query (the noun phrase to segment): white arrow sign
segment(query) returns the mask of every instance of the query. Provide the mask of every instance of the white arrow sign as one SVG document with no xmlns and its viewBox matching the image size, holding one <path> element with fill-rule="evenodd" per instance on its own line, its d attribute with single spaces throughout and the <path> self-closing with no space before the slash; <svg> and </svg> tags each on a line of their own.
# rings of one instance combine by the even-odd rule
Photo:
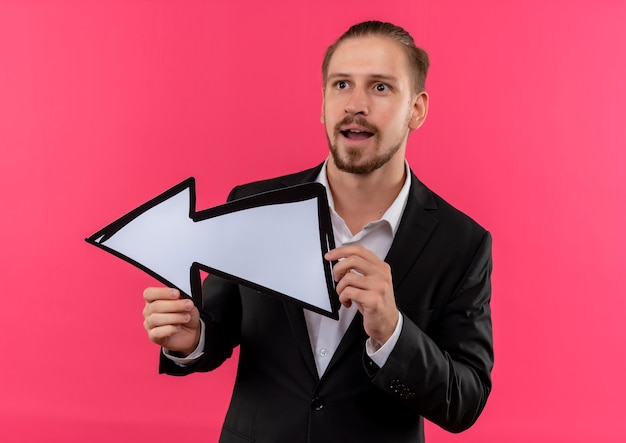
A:
<svg viewBox="0 0 626 443">
<path fill-rule="evenodd" d="M 144 270 L 168 286 L 175 287 L 198 303 L 201 298 L 200 268 L 207 271 L 268 294 L 285 298 L 306 308 L 336 319 L 339 305 L 332 274 L 332 264 L 324 259 L 323 255 L 335 246 L 325 190 L 321 184 L 310 183 L 256 195 L 195 213 L 195 180 L 190 178 L 127 214 L 85 240 Z"/>
</svg>

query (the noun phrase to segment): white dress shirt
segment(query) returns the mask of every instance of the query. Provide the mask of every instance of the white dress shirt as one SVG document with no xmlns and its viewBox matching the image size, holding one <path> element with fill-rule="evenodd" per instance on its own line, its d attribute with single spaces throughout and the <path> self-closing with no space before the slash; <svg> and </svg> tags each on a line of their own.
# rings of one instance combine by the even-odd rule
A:
<svg viewBox="0 0 626 443">
<path fill-rule="evenodd" d="M 358 234 L 352 235 L 345 222 L 335 211 L 333 198 L 328 183 L 326 173 L 326 161 L 323 165 L 319 175 L 316 180 L 326 187 L 336 247 L 347 245 L 360 245 L 368 249 L 381 259 L 385 258 L 391 246 L 408 198 L 410 186 L 410 169 L 405 162 L 406 176 L 404 184 L 395 200 L 379 220 L 368 223 Z M 304 310 L 305 319 L 312 350 L 319 376 L 322 376 L 338 347 L 340 342 L 357 312 L 357 307 L 353 303 L 350 308 L 340 307 L 338 321 L 308 310 Z M 402 327 L 403 319 L 401 314 L 394 332 L 388 341 L 378 348 L 370 338 L 366 343 L 366 351 L 368 355 L 379 367 L 383 366 L 396 343 Z M 177 363 L 182 365 L 189 364 L 201 356 L 204 349 L 204 324 L 201 320 L 201 328 L 200 341 L 195 351 L 184 359 L 170 355 L 164 348 L 163 352 L 166 356 Z"/>
</svg>

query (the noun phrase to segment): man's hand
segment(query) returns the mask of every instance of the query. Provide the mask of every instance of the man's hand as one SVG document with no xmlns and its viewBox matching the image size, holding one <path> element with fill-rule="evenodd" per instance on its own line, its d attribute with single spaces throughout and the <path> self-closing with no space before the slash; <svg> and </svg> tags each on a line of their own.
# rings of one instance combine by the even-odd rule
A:
<svg viewBox="0 0 626 443">
<path fill-rule="evenodd" d="M 143 312 L 145 328 L 151 341 L 171 351 L 178 352 L 186 356 L 193 352 L 199 342 L 200 330 L 199 312 L 190 299 L 181 298 L 178 290 L 169 288 L 157 288 L 151 287 L 144 291 L 143 296 L 146 303 Z"/>
<path fill-rule="evenodd" d="M 355 245 L 350 245 L 337 248 L 327 253 L 324 257 L 330 261 L 340 260 L 333 268 L 334 279 L 338 282 L 337 289 L 340 302 L 348 308 L 354 302 L 363 316 L 365 333 L 380 345 L 384 344 L 394 332 L 399 318 L 399 312 L 396 306 L 391 275 L 391 270 L 388 264 L 364 247 Z"/>
</svg>

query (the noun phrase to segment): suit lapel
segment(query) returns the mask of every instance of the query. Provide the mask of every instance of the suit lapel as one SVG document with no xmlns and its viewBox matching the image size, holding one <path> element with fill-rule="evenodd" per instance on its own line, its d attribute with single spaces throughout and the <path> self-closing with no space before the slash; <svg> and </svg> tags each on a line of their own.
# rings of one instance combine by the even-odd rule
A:
<svg viewBox="0 0 626 443">
<path fill-rule="evenodd" d="M 318 381 L 319 378 L 311 347 L 310 341 L 302 308 L 291 303 L 284 302 L 284 305 L 289 323 L 303 359 L 307 368 L 313 377 Z"/>
<path fill-rule="evenodd" d="M 364 346 L 367 336 L 365 333 L 363 326 L 363 318 L 361 313 L 357 312 L 354 318 L 350 324 L 339 344 L 339 345 L 332 358 L 323 376 L 326 376 L 341 360 L 348 352 L 349 349 L 353 346 Z"/>
<path fill-rule="evenodd" d="M 293 186 L 313 182 L 317 179 L 323 165 L 323 163 L 311 169 L 306 170 L 299 173 L 286 176 L 283 180 L 283 186 Z"/>
<path fill-rule="evenodd" d="M 412 174 L 411 188 L 405 209 L 392 244 L 385 260 L 391 267 L 394 287 L 398 287 L 405 278 L 422 251 L 438 222 L 436 218 L 429 211 L 438 208 L 430 191 Z"/>
</svg>

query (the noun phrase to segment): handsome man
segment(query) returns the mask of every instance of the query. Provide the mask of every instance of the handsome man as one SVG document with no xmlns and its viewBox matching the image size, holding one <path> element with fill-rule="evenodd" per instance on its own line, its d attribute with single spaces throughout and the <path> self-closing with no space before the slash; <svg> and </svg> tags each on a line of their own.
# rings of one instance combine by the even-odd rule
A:
<svg viewBox="0 0 626 443">
<path fill-rule="evenodd" d="M 337 247 L 324 257 L 337 263 L 333 270 L 342 307 L 338 322 L 210 275 L 204 283 L 202 312 L 198 312 L 190 300 L 180 299 L 177 291 L 165 288 L 146 288 L 145 325 L 151 340 L 163 347 L 160 371 L 176 375 L 213 370 L 231 355 L 233 347 L 240 346 L 239 366 L 233 394 L 220 442 L 316 443 L 341 442 L 424 442 L 423 417 L 454 433 L 470 427 L 482 411 L 490 391 L 493 360 L 490 308 L 491 238 L 488 232 L 429 190 L 412 174 L 404 158 L 409 133 L 419 128 L 426 117 L 429 99 L 423 88 L 429 59 L 404 30 L 388 23 L 367 22 L 353 26 L 328 49 L 323 64 L 323 113 L 330 153 L 326 161 L 312 170 L 234 188 L 229 200 L 314 180 L 326 185 Z"/>
</svg>

